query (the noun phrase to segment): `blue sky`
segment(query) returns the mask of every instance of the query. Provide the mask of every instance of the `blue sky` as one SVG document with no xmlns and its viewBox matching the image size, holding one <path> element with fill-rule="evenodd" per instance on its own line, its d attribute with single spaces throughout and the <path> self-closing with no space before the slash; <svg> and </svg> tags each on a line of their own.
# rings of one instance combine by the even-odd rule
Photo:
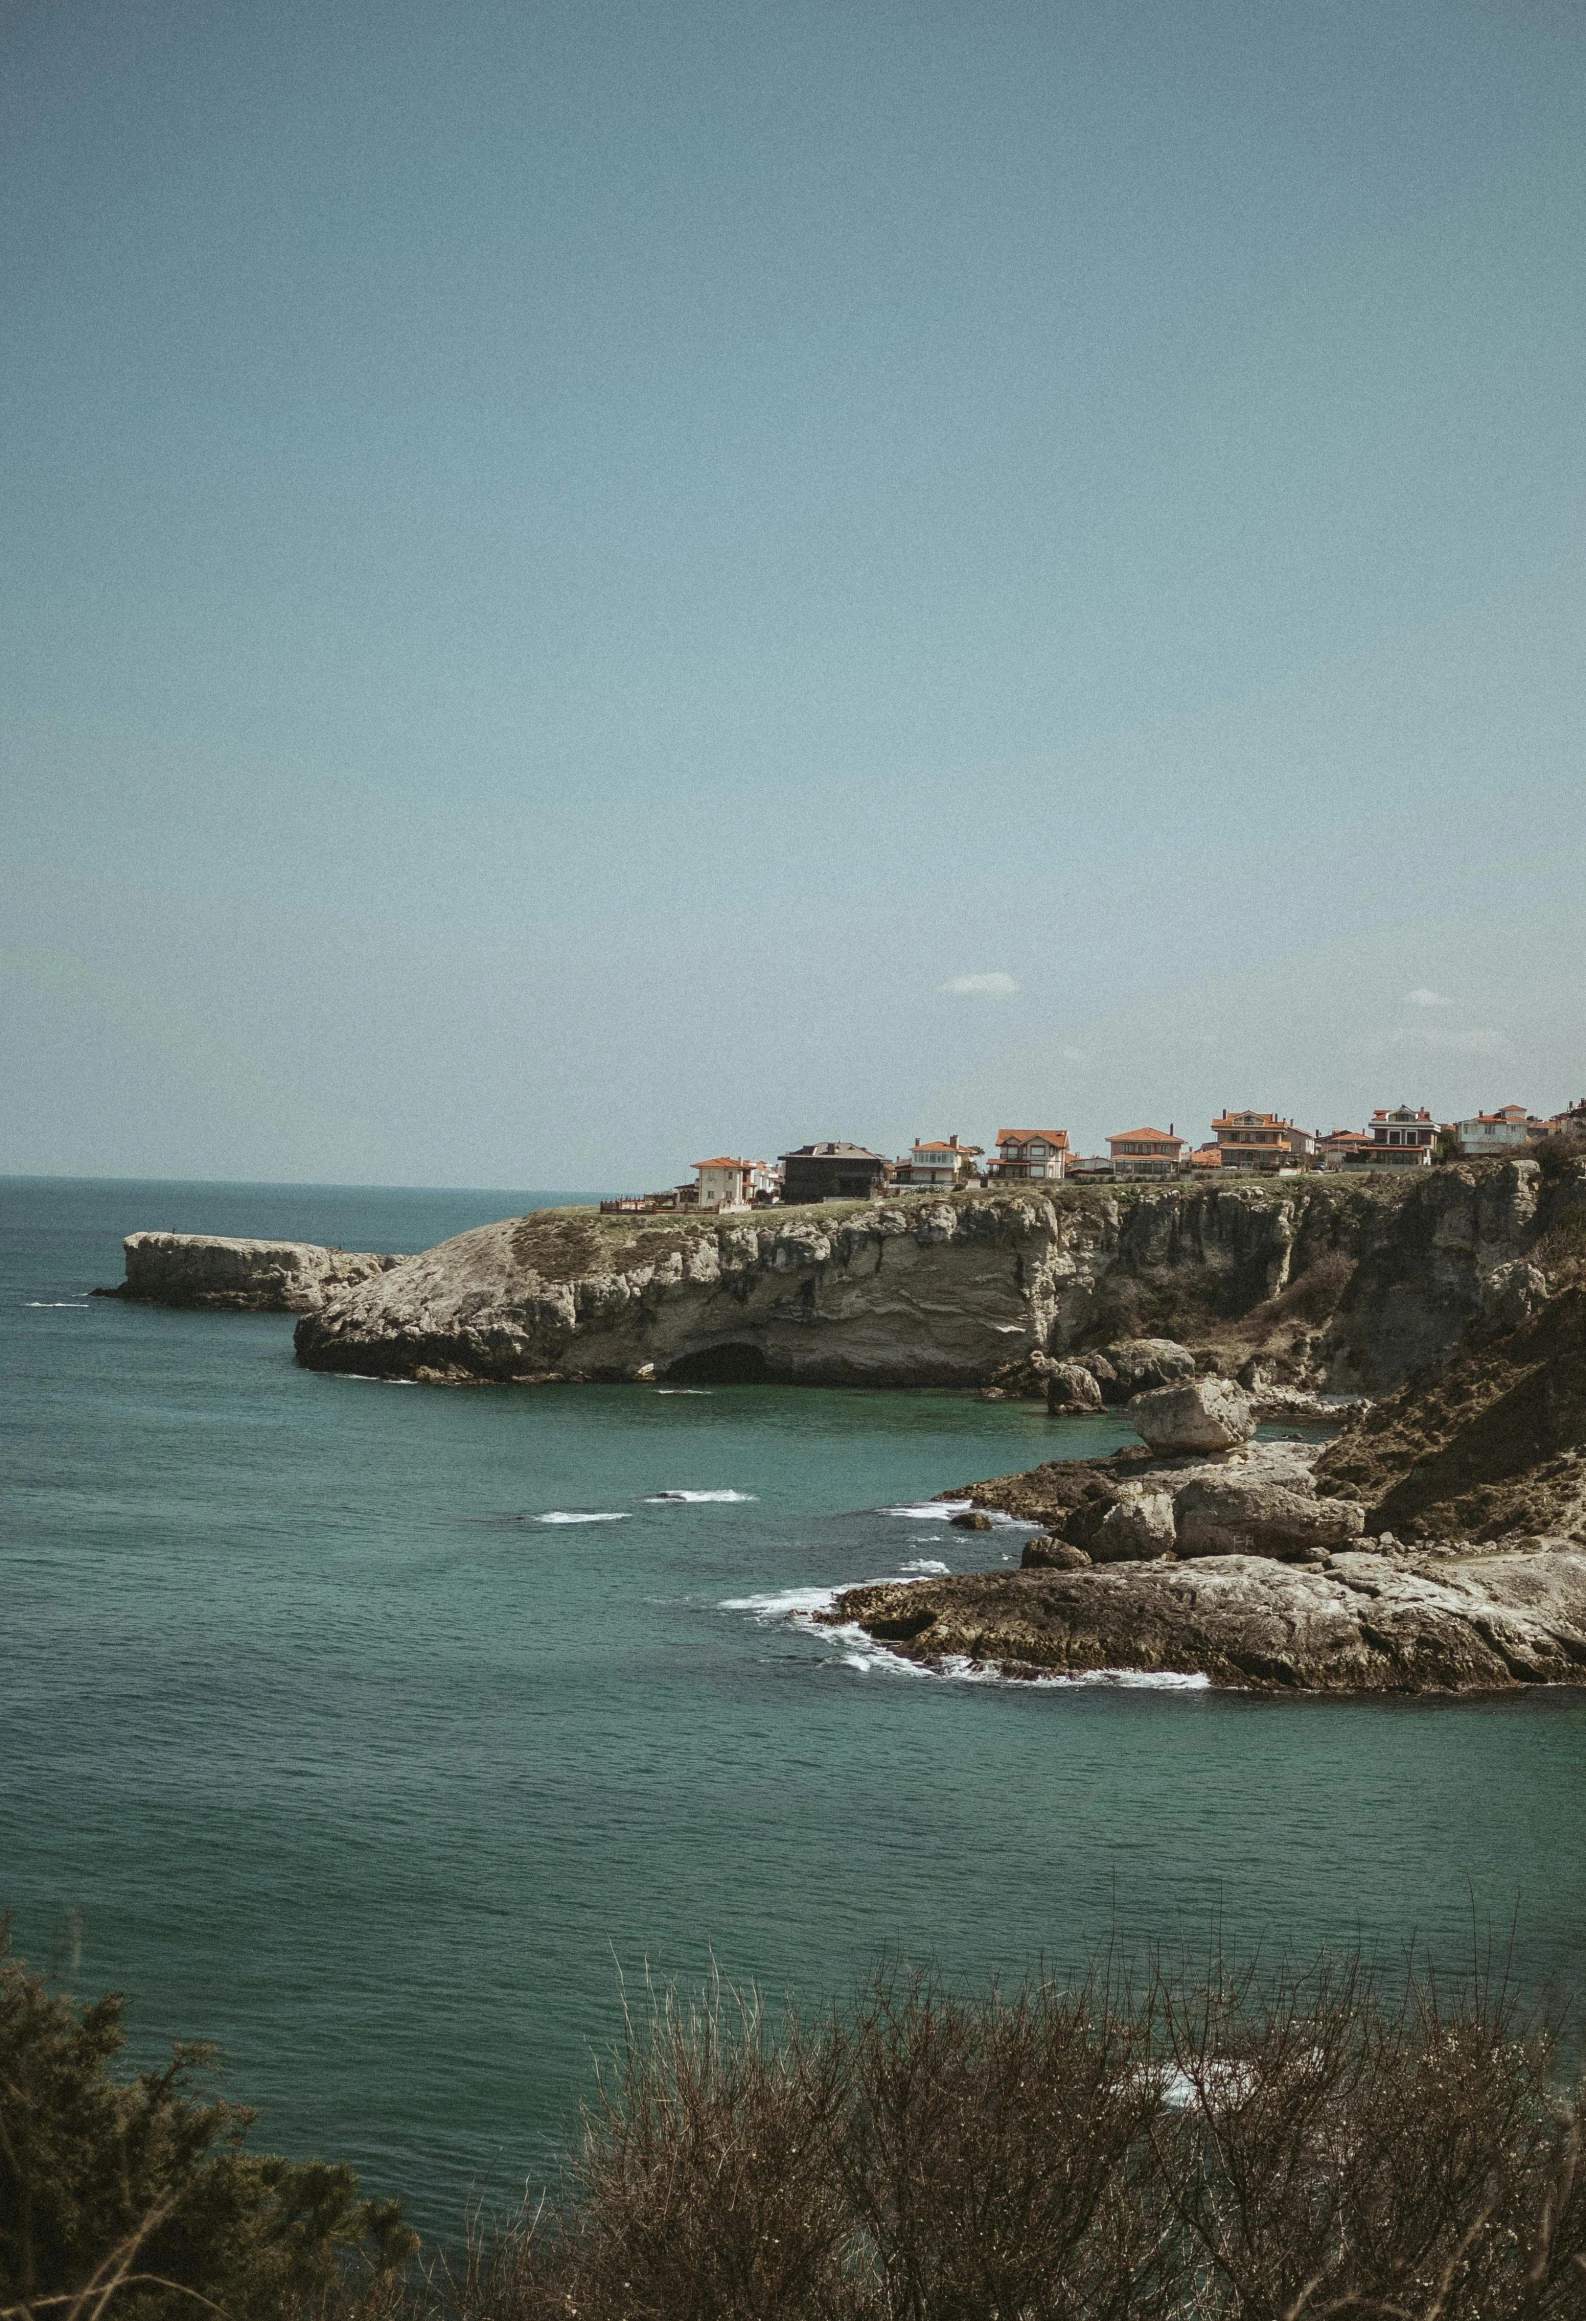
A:
<svg viewBox="0 0 1586 2321">
<path fill-rule="evenodd" d="M 897 1150 L 913 1135 L 1066 1124 L 1082 1147 L 1144 1120 L 1201 1135 L 1223 1103 L 1267 1105 L 1327 1129 L 1403 1097 L 1447 1115 L 1516 1098 L 1544 1110 L 1585 1092 L 1582 735 L 1586 730 L 1586 15 L 1548 3 L 978 4 L 304 5 L 0 0 L 0 782 L 0 1170 L 600 1187 L 670 1181 L 698 1157 L 842 1134 Z"/>
</svg>

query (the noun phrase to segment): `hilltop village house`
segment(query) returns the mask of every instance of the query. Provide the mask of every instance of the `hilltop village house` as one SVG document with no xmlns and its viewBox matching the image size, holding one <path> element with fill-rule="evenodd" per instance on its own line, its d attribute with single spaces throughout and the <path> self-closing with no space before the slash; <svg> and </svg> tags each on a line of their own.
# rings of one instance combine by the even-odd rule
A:
<svg viewBox="0 0 1586 2321">
<path fill-rule="evenodd" d="M 1521 1149 L 1534 1137 L 1545 1133 L 1551 1124 L 1534 1120 L 1521 1104 L 1510 1103 L 1491 1113 L 1482 1113 L 1454 1124 L 1455 1138 L 1461 1157 L 1477 1158 Z"/>
<path fill-rule="evenodd" d="M 783 1180 L 782 1201 L 788 1205 L 805 1205 L 830 1200 L 866 1199 L 884 1190 L 889 1171 L 885 1158 L 856 1145 L 836 1139 L 812 1143 L 780 1156 Z"/>
<path fill-rule="evenodd" d="M 1065 1173 L 1069 1152 L 1069 1141 L 1066 1129 L 1002 1130 L 995 1136 L 996 1156 L 988 1172 L 990 1178 L 1008 1181 L 1061 1180 Z"/>
<path fill-rule="evenodd" d="M 1401 1102 L 1397 1107 L 1374 1111 L 1369 1138 L 1346 1166 L 1387 1167 L 1429 1167 L 1439 1131 L 1427 1109 L 1413 1110 Z"/>
<path fill-rule="evenodd" d="M 953 1136 L 943 1139 L 916 1138 L 908 1154 L 891 1165 L 881 1155 L 845 1140 L 816 1141 L 781 1156 L 780 1169 L 759 1161 L 721 1155 L 695 1163 L 696 1183 L 601 1202 L 607 1211 L 699 1210 L 709 1212 L 843 1200 L 881 1199 L 891 1189 L 947 1192 L 984 1182 L 1129 1181 L 1211 1171 L 1337 1169 L 1368 1173 L 1430 1166 L 1440 1149 L 1467 1158 L 1502 1156 L 1557 1133 L 1586 1137 L 1586 1098 L 1549 1117 L 1537 1117 L 1515 1102 L 1441 1128 L 1426 1108 L 1400 1104 L 1375 1110 L 1368 1130 L 1314 1134 L 1271 1112 L 1227 1109 L 1213 1122 L 1214 1140 L 1190 1151 L 1172 1123 L 1166 1132 L 1148 1127 L 1108 1136 L 1109 1157 L 1076 1155 L 1065 1129 L 999 1130 L 994 1155 L 981 1175 L 982 1149 Z"/>
<path fill-rule="evenodd" d="M 1222 1168 L 1275 1169 L 1299 1165 L 1310 1158 L 1317 1140 L 1311 1132 L 1297 1129 L 1292 1121 L 1266 1112 L 1226 1110 L 1212 1122 Z"/>
<path fill-rule="evenodd" d="M 950 1191 L 961 1184 L 976 1182 L 978 1175 L 975 1163 L 983 1155 L 983 1148 L 962 1144 L 955 1134 L 946 1140 L 915 1140 L 909 1154 L 899 1160 L 892 1173 L 893 1184 L 902 1189 L 932 1189 Z"/>
<path fill-rule="evenodd" d="M 703 1210 L 742 1209 L 775 1198 L 777 1183 L 775 1173 L 765 1161 L 720 1157 L 692 1164 L 696 1172 L 696 1186 L 678 1188 L 681 1195 L 693 1197 L 684 1204 Z"/>
<path fill-rule="evenodd" d="M 1172 1176 L 1179 1167 L 1186 1140 L 1178 1138 L 1171 1125 L 1167 1133 L 1148 1127 L 1107 1137 L 1113 1175 L 1117 1180 Z"/>
</svg>

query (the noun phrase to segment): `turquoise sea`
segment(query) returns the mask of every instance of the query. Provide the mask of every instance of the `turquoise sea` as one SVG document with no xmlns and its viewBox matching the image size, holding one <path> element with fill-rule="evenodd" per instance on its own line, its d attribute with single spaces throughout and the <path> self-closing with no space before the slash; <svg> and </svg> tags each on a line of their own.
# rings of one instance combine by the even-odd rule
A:
<svg viewBox="0 0 1586 2321">
<path fill-rule="evenodd" d="M 263 2146 L 348 2157 L 434 2230 L 454 2230 L 470 2192 L 503 2199 L 548 2162 L 620 2013 L 620 1979 L 722 1972 L 810 1998 L 846 1987 L 886 1949 L 969 1980 L 1082 1961 L 1100 1945 L 1205 1944 L 1210 1929 L 1270 1953 L 1362 1938 L 1391 1965 L 1412 1941 L 1453 1971 L 1494 1934 L 1528 1994 L 1569 1999 L 1586 1978 L 1586 1693 L 1564 1691 L 1472 1703 L 1267 1702 L 1186 1689 L 1013 1686 L 923 1678 L 785 1617 L 800 1594 L 933 1562 L 960 1569 L 1018 1556 L 1019 1532 L 955 1533 L 919 1504 L 952 1484 L 1117 1441 L 1125 1430 L 946 1392 L 866 1393 L 755 1387 L 432 1390 L 308 1375 L 292 1365 L 290 1318 L 175 1314 L 86 1297 L 120 1275 L 120 1235 L 139 1226 L 283 1235 L 406 1250 L 554 1196 L 11 1180 L 0 1183 L 0 1345 L 6 1426 L 0 1506 L 0 1896 L 28 1958 L 130 1995 L 140 2057 L 174 2036 L 221 2041 L 235 2095 L 264 2107 Z"/>
</svg>

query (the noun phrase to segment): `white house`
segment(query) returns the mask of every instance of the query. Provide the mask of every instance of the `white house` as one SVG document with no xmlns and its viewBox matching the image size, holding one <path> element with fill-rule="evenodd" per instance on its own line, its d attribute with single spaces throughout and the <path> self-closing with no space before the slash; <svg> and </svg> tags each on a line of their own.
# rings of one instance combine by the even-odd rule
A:
<svg viewBox="0 0 1586 2321">
<path fill-rule="evenodd" d="M 755 1195 L 770 1197 L 775 1189 L 775 1172 L 763 1161 L 719 1156 L 693 1164 L 697 1180 L 695 1205 L 702 1210 L 738 1209 L 751 1206 Z"/>
<path fill-rule="evenodd" d="M 946 1140 L 915 1140 L 908 1155 L 901 1157 L 894 1172 L 893 1182 L 900 1187 L 949 1190 L 976 1177 L 975 1163 L 981 1156 L 983 1149 L 962 1144 L 956 1134 Z"/>
<path fill-rule="evenodd" d="M 1512 1102 L 1490 1114 L 1480 1114 L 1453 1124 L 1461 1157 L 1477 1158 L 1522 1151 L 1531 1140 L 1532 1122 L 1524 1106 Z"/>
</svg>

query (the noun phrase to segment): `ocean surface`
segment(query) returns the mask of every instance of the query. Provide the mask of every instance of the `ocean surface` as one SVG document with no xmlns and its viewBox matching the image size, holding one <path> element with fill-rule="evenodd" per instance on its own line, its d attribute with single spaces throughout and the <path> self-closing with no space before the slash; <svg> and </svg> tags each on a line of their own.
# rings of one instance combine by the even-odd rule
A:
<svg viewBox="0 0 1586 2321">
<path fill-rule="evenodd" d="M 290 1318 L 170 1313 L 87 1296 L 121 1277 L 120 1236 L 141 1226 L 298 1236 L 354 1248 L 413 1249 L 556 1195 L 0 1180 L 0 1344 L 6 1429 L 0 1495 L 0 1895 L 21 1952 L 87 1991 L 126 1991 L 140 2060 L 174 2037 L 219 2040 L 235 2097 L 262 2106 L 261 2147 L 349 2158 L 435 2232 L 455 2232 L 469 2195 L 504 2201 L 552 2162 L 600 2050 L 648 1974 L 697 1982 L 711 1969 L 807 2000 L 847 1989 L 886 1950 L 968 1982 L 1158 1944 L 1300 1952 L 1361 1939 L 1391 1968 L 1410 1943 L 1454 1973 L 1492 1936 L 1531 1997 L 1572 2000 L 1586 1976 L 1586 1693 L 1562 1691 L 1471 1703 L 1252 1700 L 1187 1686 L 997 1684 L 925 1677 L 790 1616 L 840 1582 L 1017 1560 L 1022 1532 L 956 1533 L 924 1502 L 951 1485 L 1120 1441 L 1126 1429 L 958 1395 L 741 1387 L 434 1390 L 311 1375 L 293 1367 Z"/>
</svg>

